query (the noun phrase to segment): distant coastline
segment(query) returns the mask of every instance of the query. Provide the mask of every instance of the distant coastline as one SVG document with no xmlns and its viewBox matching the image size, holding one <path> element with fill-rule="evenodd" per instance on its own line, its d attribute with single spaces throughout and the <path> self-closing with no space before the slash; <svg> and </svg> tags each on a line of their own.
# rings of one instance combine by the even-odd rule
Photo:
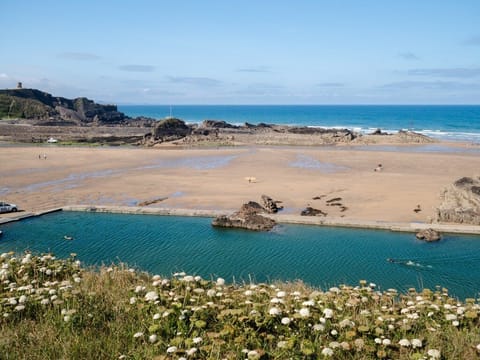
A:
<svg viewBox="0 0 480 360">
<path fill-rule="evenodd" d="M 480 105 L 173 105 L 119 105 L 118 109 L 131 117 L 143 116 L 160 119 L 169 116 L 171 108 L 173 116 L 180 118 L 188 123 L 200 123 L 205 119 L 223 120 L 234 125 L 243 125 L 246 121 L 253 124 L 266 123 L 279 125 L 333 128 L 345 128 L 365 134 L 370 133 L 379 128 L 386 132 L 394 133 L 400 130 L 411 130 L 433 138 L 439 140 L 480 143 Z"/>
</svg>

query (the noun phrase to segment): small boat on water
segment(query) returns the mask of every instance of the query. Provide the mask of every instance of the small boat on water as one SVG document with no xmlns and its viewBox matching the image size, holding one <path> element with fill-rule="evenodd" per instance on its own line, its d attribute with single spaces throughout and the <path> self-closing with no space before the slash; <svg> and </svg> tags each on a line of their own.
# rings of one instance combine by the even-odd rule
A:
<svg viewBox="0 0 480 360">
<path fill-rule="evenodd" d="M 71 236 L 64 235 L 64 239 L 67 240 L 73 240 L 73 237 Z"/>
</svg>

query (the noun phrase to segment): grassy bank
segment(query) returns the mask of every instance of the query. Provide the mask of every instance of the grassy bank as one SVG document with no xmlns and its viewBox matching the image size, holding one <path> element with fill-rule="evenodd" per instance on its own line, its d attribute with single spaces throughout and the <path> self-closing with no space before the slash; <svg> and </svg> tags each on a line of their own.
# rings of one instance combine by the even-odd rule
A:
<svg viewBox="0 0 480 360">
<path fill-rule="evenodd" d="M 73 254 L 71 258 L 62 260 L 50 255 L 32 256 L 9 253 L 0 255 L 0 358 L 5 359 L 240 359 L 334 358 L 339 359 L 476 359 L 480 353 L 480 304 L 471 298 L 461 302 L 449 297 L 446 289 L 398 294 L 394 289 L 382 292 L 375 291 L 375 285 L 364 282 L 355 287 L 343 286 L 322 291 L 307 287 L 300 283 L 250 284 L 230 285 L 219 279 L 212 281 L 184 274 L 175 274 L 169 278 L 148 275 L 122 266 L 103 267 L 96 272 L 82 267 Z"/>
</svg>

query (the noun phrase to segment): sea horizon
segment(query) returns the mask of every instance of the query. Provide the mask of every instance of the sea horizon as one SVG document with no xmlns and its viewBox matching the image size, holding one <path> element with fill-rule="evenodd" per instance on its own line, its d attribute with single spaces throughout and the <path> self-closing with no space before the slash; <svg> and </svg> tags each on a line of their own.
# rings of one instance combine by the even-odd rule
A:
<svg viewBox="0 0 480 360">
<path fill-rule="evenodd" d="M 394 133 L 400 130 L 411 130 L 436 139 L 461 142 L 480 143 L 480 105 L 309 105 L 304 105 L 119 105 L 117 109 L 132 117 L 142 116 L 155 118 L 160 120 L 170 116 L 179 118 L 188 123 L 200 123 L 205 120 L 214 120 L 225 121 L 235 125 L 267 123 L 280 125 L 337 128 L 347 128 L 364 134 L 380 129 L 387 132 Z"/>
</svg>

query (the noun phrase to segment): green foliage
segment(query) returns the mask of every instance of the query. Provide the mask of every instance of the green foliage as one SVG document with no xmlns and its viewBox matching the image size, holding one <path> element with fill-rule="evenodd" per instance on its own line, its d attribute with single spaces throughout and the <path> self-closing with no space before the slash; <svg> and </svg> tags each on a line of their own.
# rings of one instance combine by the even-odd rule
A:
<svg viewBox="0 0 480 360">
<path fill-rule="evenodd" d="M 31 119 L 48 117 L 54 110 L 50 107 L 45 105 L 38 100 L 30 99 L 26 99 L 5 94 L 0 94 L 0 119 L 5 119 L 26 118 Z"/>
<path fill-rule="evenodd" d="M 471 298 L 463 302 L 449 297 L 445 289 L 399 294 L 394 290 L 376 291 L 375 285 L 362 282 L 358 287 L 340 286 L 323 291 L 306 287 L 302 284 L 263 284 L 229 285 L 220 278 L 215 282 L 181 273 L 168 278 L 137 272 L 124 266 L 104 267 L 96 271 L 83 268 L 73 255 L 64 261 L 51 255 L 33 255 L 0 254 L 0 354 L 7 359 L 27 358 L 32 359 L 58 358 L 67 359 L 142 359 L 146 358 L 165 359 L 264 359 L 307 358 L 366 359 L 383 358 L 406 359 L 475 359 L 480 351 L 480 304 Z"/>
</svg>

